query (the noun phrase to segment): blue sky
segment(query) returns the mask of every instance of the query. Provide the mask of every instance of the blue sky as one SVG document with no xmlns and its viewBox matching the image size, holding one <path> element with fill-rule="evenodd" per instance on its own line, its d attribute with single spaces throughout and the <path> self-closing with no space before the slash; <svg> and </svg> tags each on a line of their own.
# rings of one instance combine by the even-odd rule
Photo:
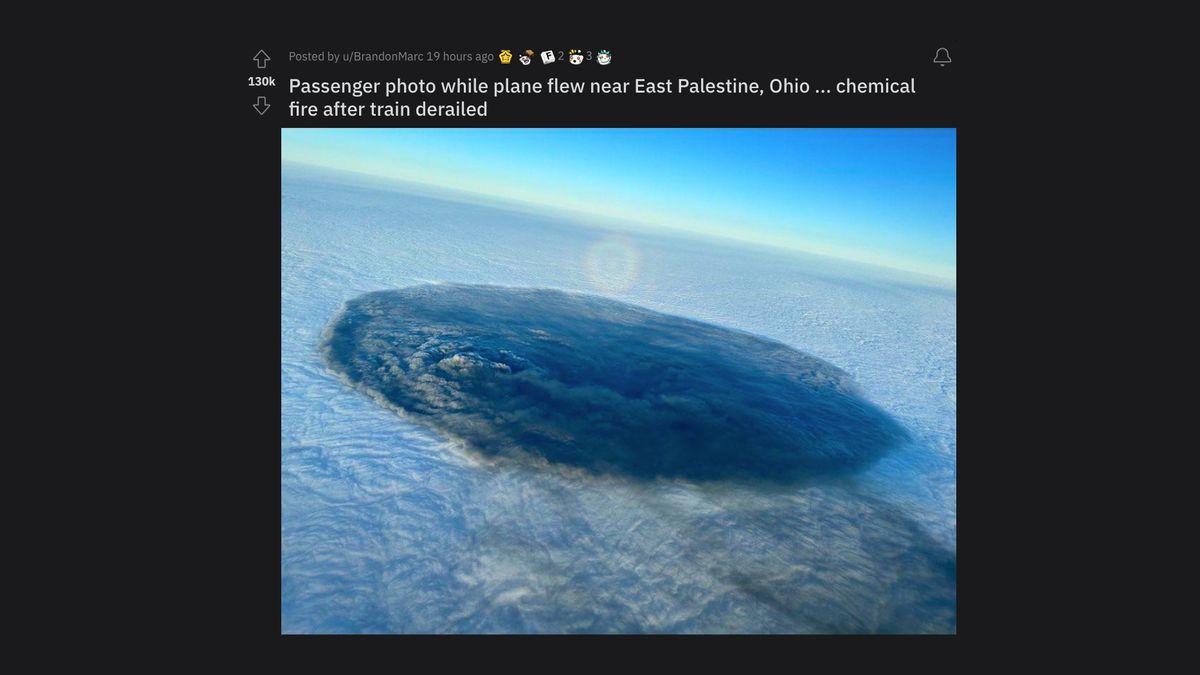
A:
<svg viewBox="0 0 1200 675">
<path fill-rule="evenodd" d="M 956 129 L 283 129 L 281 154 L 284 160 L 376 175 L 652 226 L 660 226 L 833 256 L 955 280 L 956 276 Z"/>
</svg>

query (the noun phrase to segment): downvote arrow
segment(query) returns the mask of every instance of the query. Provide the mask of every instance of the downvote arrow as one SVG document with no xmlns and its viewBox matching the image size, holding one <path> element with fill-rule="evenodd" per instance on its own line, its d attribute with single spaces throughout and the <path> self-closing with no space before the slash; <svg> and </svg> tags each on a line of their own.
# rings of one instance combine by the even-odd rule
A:
<svg viewBox="0 0 1200 675">
<path fill-rule="evenodd" d="M 258 112 L 261 116 L 265 113 L 270 106 L 266 101 L 266 96 L 257 96 L 257 102 L 253 106 Z"/>
<path fill-rule="evenodd" d="M 266 51 L 260 49 L 258 53 L 254 56 L 252 60 L 256 62 L 258 68 L 261 69 L 265 68 L 270 58 L 265 52 Z"/>
</svg>

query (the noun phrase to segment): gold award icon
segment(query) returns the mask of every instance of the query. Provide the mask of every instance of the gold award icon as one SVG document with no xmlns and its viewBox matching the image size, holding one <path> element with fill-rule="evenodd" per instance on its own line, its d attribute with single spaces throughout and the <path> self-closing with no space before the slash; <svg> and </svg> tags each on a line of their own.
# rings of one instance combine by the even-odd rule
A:
<svg viewBox="0 0 1200 675">
<path fill-rule="evenodd" d="M 512 53 L 509 49 L 500 50 L 499 57 L 501 64 L 509 64 L 512 59 Z"/>
</svg>

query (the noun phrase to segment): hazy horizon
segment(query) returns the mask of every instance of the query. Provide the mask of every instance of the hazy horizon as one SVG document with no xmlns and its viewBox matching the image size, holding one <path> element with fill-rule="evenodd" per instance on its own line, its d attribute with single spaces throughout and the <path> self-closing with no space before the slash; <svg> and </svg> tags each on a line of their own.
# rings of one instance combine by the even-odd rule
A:
<svg viewBox="0 0 1200 675">
<path fill-rule="evenodd" d="M 308 173 L 309 179 L 328 181 L 336 179 L 351 187 L 375 189 L 520 213 L 541 218 L 553 218 L 576 227 L 605 231 L 613 231 L 705 241 L 731 247 L 770 251 L 783 255 L 797 255 L 821 259 L 886 274 L 890 278 L 956 291 L 956 277 L 947 277 L 880 263 L 854 259 L 817 251 L 718 233 L 696 231 L 674 226 L 635 221 L 458 188 L 290 160 L 283 160 L 283 169 Z"/>
<path fill-rule="evenodd" d="M 955 129 L 282 129 L 281 138 L 283 162 L 491 200 L 516 208 L 524 206 L 577 217 L 695 234 L 808 253 L 924 276 L 956 286 Z"/>
</svg>

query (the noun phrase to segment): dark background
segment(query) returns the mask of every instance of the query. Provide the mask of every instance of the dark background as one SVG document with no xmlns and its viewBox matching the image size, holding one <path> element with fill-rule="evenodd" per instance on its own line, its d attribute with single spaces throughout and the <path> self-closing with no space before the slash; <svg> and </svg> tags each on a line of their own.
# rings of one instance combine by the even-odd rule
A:
<svg viewBox="0 0 1200 675">
<path fill-rule="evenodd" d="M 374 44 L 306 42 L 299 44 L 275 42 L 247 45 L 240 56 L 246 120 L 262 128 L 289 126 L 342 127 L 411 126 L 761 126 L 856 127 L 955 127 L 961 94 L 959 82 L 968 81 L 972 56 L 950 37 L 896 38 L 891 41 L 820 40 L 802 37 L 793 44 L 679 45 L 569 44 L 539 41 L 460 45 L 422 45 L 401 41 Z M 759 81 L 765 90 L 771 78 L 797 78 L 810 83 L 812 89 L 830 89 L 849 76 L 853 81 L 916 80 L 916 94 L 746 94 L 633 94 L 588 94 L 451 95 L 419 94 L 398 97 L 288 94 L 288 78 L 335 81 L 444 80 L 474 77 L 490 82 L 503 79 L 543 81 L 550 77 L 576 81 L 615 81 L 691 79 Z M 446 103 L 462 100 L 472 104 L 488 101 L 487 118 L 408 117 L 404 118 L 341 117 L 333 118 L 288 117 L 287 103 L 292 100 L 321 105 L 340 99 L 352 103 L 392 101 Z M 484 52 L 496 57 L 502 48 L 515 54 L 510 64 L 444 61 L 364 63 L 290 62 L 288 52 Z M 565 52 L 572 48 L 593 51 L 608 49 L 614 57 L 607 67 L 588 61 L 576 66 L 565 62 Z M 249 87 L 246 78 L 259 75 L 275 76 L 275 87 Z M 536 53 L 546 49 L 563 52 L 564 60 L 543 65 Z M 938 47 L 947 47 L 953 61 L 945 66 L 932 63 Z M 272 106 L 261 117 L 252 106 L 262 94 Z M 532 65 L 521 65 L 516 57 L 527 48 L 536 51 Z M 261 70 L 252 59 L 262 48 L 271 58 Z"/>
</svg>

